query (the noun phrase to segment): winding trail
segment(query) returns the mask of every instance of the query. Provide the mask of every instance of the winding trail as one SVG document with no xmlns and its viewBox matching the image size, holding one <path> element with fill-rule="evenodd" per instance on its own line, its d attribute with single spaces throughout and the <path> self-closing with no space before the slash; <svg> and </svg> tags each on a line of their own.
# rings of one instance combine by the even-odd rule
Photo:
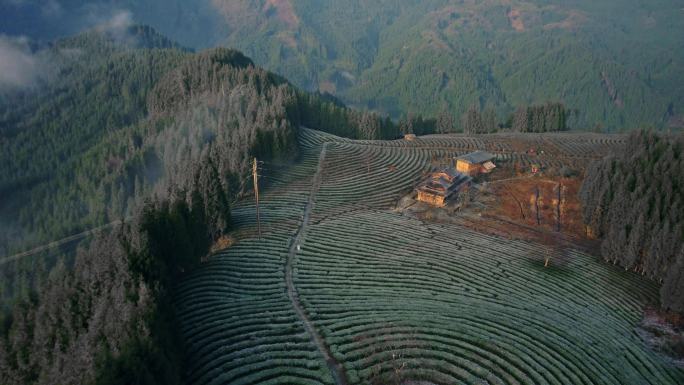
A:
<svg viewBox="0 0 684 385">
<path fill-rule="evenodd" d="M 293 266 L 298 247 L 304 239 L 308 224 L 310 215 L 315 202 L 315 196 L 319 189 L 321 184 L 323 164 L 325 157 L 328 143 L 324 143 L 319 158 L 318 166 L 313 178 L 312 187 L 307 204 L 304 211 L 302 222 L 297 232 L 290 245 L 285 268 L 285 278 L 288 296 L 298 316 L 325 360 L 337 385 L 347 385 L 348 381 L 343 366 L 335 359 L 326 343 L 315 327 L 302 306 L 295 286 L 293 280 Z"/>
</svg>

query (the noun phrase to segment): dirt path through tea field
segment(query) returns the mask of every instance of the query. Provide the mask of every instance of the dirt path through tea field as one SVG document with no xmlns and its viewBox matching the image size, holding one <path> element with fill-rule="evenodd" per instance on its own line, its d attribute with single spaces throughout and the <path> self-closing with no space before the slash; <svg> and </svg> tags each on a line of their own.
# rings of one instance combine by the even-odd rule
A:
<svg viewBox="0 0 684 385">
<path fill-rule="evenodd" d="M 320 187 L 322 177 L 323 165 L 327 148 L 327 143 L 323 145 L 319 158 L 319 162 L 312 182 L 312 186 L 307 204 L 305 208 L 300 226 L 295 236 L 292 240 L 288 253 L 285 270 L 285 278 L 288 296 L 298 316 L 302 322 L 306 330 L 311 336 L 314 343 L 318 348 L 325 360 L 337 385 L 348 385 L 347 377 L 343 367 L 333 356 L 328 346 L 313 324 L 302 306 L 295 286 L 293 280 L 293 269 L 294 259 L 299 248 L 305 236 L 309 220 L 310 214 L 315 203 L 315 197 Z"/>
</svg>

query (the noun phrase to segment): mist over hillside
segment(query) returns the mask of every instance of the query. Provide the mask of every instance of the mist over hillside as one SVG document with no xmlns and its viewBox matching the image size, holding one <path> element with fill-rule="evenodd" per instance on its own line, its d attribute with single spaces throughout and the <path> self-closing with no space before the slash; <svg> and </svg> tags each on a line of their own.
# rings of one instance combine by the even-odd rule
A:
<svg viewBox="0 0 684 385">
<path fill-rule="evenodd" d="M 351 106 L 376 110 L 396 118 L 410 113 L 434 116 L 445 109 L 460 117 L 471 105 L 494 108 L 502 120 L 518 106 L 560 100 L 575 112 L 569 122 L 571 128 L 619 130 L 647 126 L 663 128 L 683 126 L 684 92 L 680 86 L 684 69 L 684 44 L 680 37 L 684 31 L 684 12 L 680 1 L 607 1 L 431 0 L 423 1 L 391 0 L 372 2 L 353 0 L 330 1 L 292 0 L 103 1 L 93 2 L 54 0 L 48 1 L 5 1 L 0 7 L 2 22 L 1 33 L 47 38 L 70 33 L 126 11 L 134 21 L 152 25 L 164 34 L 186 46 L 196 48 L 224 45 L 243 51 L 259 65 L 280 74 L 304 89 L 332 93 Z"/>
</svg>

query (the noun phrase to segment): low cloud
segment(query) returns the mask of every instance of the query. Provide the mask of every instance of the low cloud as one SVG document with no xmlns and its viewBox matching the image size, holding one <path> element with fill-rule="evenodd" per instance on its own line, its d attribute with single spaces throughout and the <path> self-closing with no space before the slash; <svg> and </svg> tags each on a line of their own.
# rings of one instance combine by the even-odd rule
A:
<svg viewBox="0 0 684 385">
<path fill-rule="evenodd" d="M 102 2 L 95 2 L 87 4 L 68 7 L 67 3 L 56 0 L 5 0 L 9 5 L 32 7 L 38 5 L 42 19 L 49 23 L 54 22 L 66 23 L 76 32 L 91 29 L 107 34 L 111 38 L 123 44 L 136 45 L 137 41 L 129 32 L 129 27 L 133 25 L 133 17 L 130 11 L 115 8 Z M 50 60 L 46 59 L 46 54 L 32 50 L 29 38 L 24 36 L 15 36 L 5 35 L 0 32 L 0 92 L 12 91 L 37 85 L 40 80 L 48 77 L 47 73 L 53 66 Z M 68 52 L 64 50 L 60 53 L 67 56 L 77 56 L 79 52 Z"/>
<path fill-rule="evenodd" d="M 127 10 L 120 10 L 104 9 L 100 7 L 93 8 L 88 18 L 90 23 L 96 31 L 103 33 L 121 44 L 134 46 L 138 43 L 136 38 L 129 33 L 129 29 L 133 24 L 133 17 L 131 12 Z"/>
<path fill-rule="evenodd" d="M 35 84 L 42 75 L 44 71 L 44 64 L 40 58 L 31 51 L 27 38 L 23 37 L 12 37 L 4 35 L 0 35 L 0 91 L 24 88 Z"/>
<path fill-rule="evenodd" d="M 93 29 L 115 35 L 123 32 L 134 22 L 131 12 L 116 5 L 117 2 L 100 0 L 88 1 L 46 0 L 0 0 L 0 4 L 11 9 L 10 15 L 35 23 L 42 23 L 40 31 L 33 36 L 41 39 L 72 35 L 89 29 Z M 32 35 L 31 30 L 24 30 L 22 34 Z M 0 25 L 0 32 L 4 30 Z"/>
<path fill-rule="evenodd" d="M 119 10 L 114 12 L 111 16 L 105 19 L 100 19 L 95 28 L 99 31 L 103 32 L 116 33 L 125 33 L 129 27 L 133 24 L 133 20 L 131 12 L 123 10 L 124 11 Z"/>
</svg>

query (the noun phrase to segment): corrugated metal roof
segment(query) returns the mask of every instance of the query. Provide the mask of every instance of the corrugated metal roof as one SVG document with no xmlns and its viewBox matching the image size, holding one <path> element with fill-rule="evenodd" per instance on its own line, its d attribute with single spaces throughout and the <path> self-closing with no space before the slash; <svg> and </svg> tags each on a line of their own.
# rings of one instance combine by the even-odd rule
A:
<svg viewBox="0 0 684 385">
<path fill-rule="evenodd" d="M 449 167 L 432 174 L 417 187 L 417 190 L 440 196 L 447 197 L 457 190 L 458 190 L 459 186 L 472 180 L 469 176 L 459 173 Z"/>
<path fill-rule="evenodd" d="M 457 157 L 456 159 L 465 161 L 472 164 L 480 164 L 494 159 L 494 155 L 483 151 L 478 151 Z"/>
<path fill-rule="evenodd" d="M 486 170 L 490 171 L 495 168 L 496 168 L 496 165 L 490 161 L 487 161 L 482 165 Z"/>
</svg>

